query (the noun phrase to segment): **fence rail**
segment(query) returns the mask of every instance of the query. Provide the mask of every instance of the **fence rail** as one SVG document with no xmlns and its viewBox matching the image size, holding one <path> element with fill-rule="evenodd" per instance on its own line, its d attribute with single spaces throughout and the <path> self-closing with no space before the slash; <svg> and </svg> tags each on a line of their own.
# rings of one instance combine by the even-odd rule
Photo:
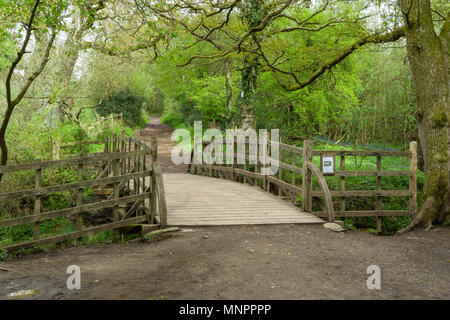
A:
<svg viewBox="0 0 450 320">
<path fill-rule="evenodd" d="M 409 151 L 393 151 L 313 150 L 313 140 L 304 140 L 302 148 L 284 143 L 271 141 L 268 138 L 266 143 L 259 144 L 252 142 L 248 139 L 239 139 L 234 136 L 232 159 L 242 158 L 246 160 L 241 164 L 227 164 L 223 156 L 230 151 L 224 152 L 227 146 L 225 141 L 219 147 L 210 140 L 206 140 L 194 144 L 194 148 L 199 151 L 211 145 L 212 157 L 217 161 L 216 152 L 221 163 L 203 164 L 194 163 L 194 151 L 191 156 L 191 164 L 188 170 L 192 173 L 212 176 L 250 184 L 259 187 L 299 206 L 304 210 L 320 217 L 326 217 L 330 221 L 334 221 L 335 217 L 354 217 L 373 216 L 377 217 L 377 229 L 381 232 L 381 216 L 412 216 L 416 214 L 417 208 L 417 142 L 411 142 Z M 355 157 L 376 157 L 377 170 L 365 171 L 347 171 L 345 167 L 345 161 L 348 156 Z M 376 190 L 346 190 L 346 181 L 347 177 L 377 177 Z M 347 197 L 376 197 L 374 210 L 363 208 L 359 210 L 346 210 L 346 201 Z M 409 188 L 405 190 L 385 190 L 381 188 L 381 177 L 403 177 L 409 177 Z M 382 170 L 381 163 L 383 157 L 405 157 L 409 159 L 409 170 Z M 394 197 L 392 196 L 409 197 L 409 207 L 402 210 L 383 210 L 382 205 L 382 197 Z M 260 170 L 268 165 L 261 165 L 271 158 L 271 148 L 278 148 L 279 154 L 279 166 L 277 174 L 263 175 Z M 340 158 L 340 168 L 330 173 L 323 172 L 323 167 L 314 165 L 313 157 L 319 157 L 322 165 L 322 157 L 332 157 L 335 163 L 336 158 Z M 330 190 L 326 178 L 328 177 L 339 177 L 340 190 Z M 250 164 L 249 151 L 250 145 L 256 148 L 257 159 Z M 245 143 L 244 147 L 240 146 L 240 150 L 245 150 L 243 155 L 236 154 L 239 143 Z M 313 200 L 321 207 L 320 211 L 313 210 Z M 317 182 L 318 190 L 313 189 L 314 178 Z M 320 202 L 319 198 L 323 198 L 324 203 Z"/>
<path fill-rule="evenodd" d="M 15 173 L 23 171 L 35 171 L 35 185 L 33 189 L 6 192 L 0 193 L 0 201 L 5 201 L 22 198 L 34 198 L 34 214 L 0 220 L 0 228 L 13 227 L 33 223 L 33 240 L 9 245 L 3 248 L 8 251 L 13 251 L 32 247 L 38 244 L 50 244 L 59 242 L 64 240 L 75 239 L 109 230 L 114 230 L 132 224 L 145 222 L 151 224 L 157 224 L 164 228 L 167 222 L 167 207 L 165 202 L 164 189 L 161 170 L 157 160 L 157 140 L 153 138 L 150 145 L 133 138 L 126 138 L 123 133 L 122 138 L 116 135 L 107 138 L 103 141 L 89 141 L 71 144 L 85 146 L 91 144 L 104 144 L 104 151 L 100 154 L 83 154 L 72 158 L 4 166 L 0 166 L 0 173 Z M 41 237 L 40 222 L 60 217 L 69 217 L 74 221 L 76 231 L 45 238 Z M 42 171 L 50 169 L 76 167 L 77 182 L 56 185 L 42 186 Z M 75 206 L 68 208 L 46 212 L 42 212 L 42 201 L 44 197 L 62 191 L 75 191 Z M 112 222 L 97 226 L 83 227 L 82 213 L 105 208 L 112 208 Z M 106 200 L 87 203 L 83 203 L 83 189 L 97 187 L 96 192 L 103 193 L 107 196 Z M 88 167 L 96 169 L 97 174 L 94 179 L 83 180 L 83 173 Z M 119 207 L 128 204 L 132 204 L 128 212 L 120 211 Z M 128 194 L 119 194 L 126 188 Z"/>
</svg>

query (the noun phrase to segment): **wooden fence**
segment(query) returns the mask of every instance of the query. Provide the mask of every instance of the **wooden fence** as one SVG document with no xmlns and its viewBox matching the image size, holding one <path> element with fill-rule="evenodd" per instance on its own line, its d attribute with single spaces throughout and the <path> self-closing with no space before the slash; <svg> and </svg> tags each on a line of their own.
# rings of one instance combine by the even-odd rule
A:
<svg viewBox="0 0 450 320">
<path fill-rule="evenodd" d="M 0 229 L 27 224 L 33 224 L 33 240 L 10 245 L 2 249 L 9 251 L 30 248 L 39 244 L 51 244 L 66 240 L 75 239 L 109 230 L 115 230 L 132 224 L 147 223 L 158 227 L 167 225 L 167 213 L 162 175 L 157 159 L 157 142 L 154 138 L 149 146 L 138 139 L 114 136 L 102 142 L 97 141 L 80 143 L 83 147 L 90 144 L 104 144 L 104 150 L 100 153 L 78 155 L 74 157 L 65 159 L 4 166 L 0 166 L 0 174 L 8 174 L 31 170 L 35 172 L 35 184 L 33 189 L 13 191 L 0 193 L 0 202 L 23 198 L 32 198 L 34 202 L 34 214 L 0 220 Z M 75 221 L 76 231 L 44 238 L 40 235 L 40 222 L 59 217 L 69 217 Z M 76 202 L 74 207 L 47 212 L 42 212 L 41 206 L 43 197 L 62 191 L 71 191 L 76 193 Z M 58 185 L 42 186 L 42 172 L 46 170 L 56 168 L 76 168 L 77 176 L 77 182 Z M 112 208 L 112 222 L 97 226 L 84 228 L 82 221 L 82 213 L 97 209 Z M 83 203 L 83 191 L 88 187 L 98 192 L 104 190 L 106 200 L 87 203 Z M 96 172 L 93 179 L 83 180 L 84 174 L 88 170 Z M 120 208 L 132 203 L 131 207 L 126 213 Z M 120 192 L 126 187 L 128 191 L 127 195 L 121 197 Z"/>
<path fill-rule="evenodd" d="M 249 138 L 239 140 L 246 145 L 240 149 L 244 151 L 244 163 L 237 164 L 239 139 L 235 138 L 232 158 L 236 160 L 231 164 L 225 164 L 225 159 L 226 141 L 219 147 L 220 153 L 212 164 L 196 163 L 192 152 L 191 163 L 189 169 L 191 173 L 223 178 L 258 186 L 300 206 L 305 211 L 310 212 L 319 217 L 325 217 L 330 221 L 334 221 L 336 217 L 354 217 L 373 216 L 377 217 L 377 229 L 381 231 L 381 216 L 412 216 L 416 213 L 417 207 L 417 142 L 410 142 L 410 151 L 327 151 L 313 150 L 313 140 L 304 140 L 302 148 L 279 142 L 269 142 L 262 144 L 251 142 Z M 355 157 L 376 157 L 377 169 L 373 171 L 349 171 L 345 169 L 345 159 L 350 156 Z M 377 190 L 346 190 L 346 177 L 377 177 Z M 261 164 L 261 155 L 267 154 L 267 159 L 270 159 L 271 145 L 279 148 L 279 169 L 277 173 L 267 175 L 261 174 L 261 168 L 266 166 Z M 376 197 L 375 210 L 364 209 L 356 211 L 346 210 L 346 201 L 347 197 Z M 409 176 L 409 188 L 405 190 L 381 190 L 381 178 L 394 176 Z M 381 163 L 383 157 L 409 157 L 409 170 L 382 170 Z M 391 196 L 409 197 L 409 207 L 402 210 L 382 210 L 382 198 Z M 322 173 L 322 166 L 318 167 L 313 162 L 313 157 L 320 157 L 321 161 L 324 156 L 340 160 L 339 170 L 328 174 Z M 340 177 L 340 190 L 330 190 L 326 180 L 326 176 Z M 250 164 L 250 145 L 257 149 L 257 159 Z M 210 140 L 206 140 L 202 144 L 202 150 L 210 145 L 210 149 L 217 150 Z M 313 201 L 321 207 L 321 211 L 313 211 Z M 199 142 L 193 146 L 200 152 Z M 211 156 L 216 156 L 214 151 Z M 313 185 L 319 188 L 314 189 Z M 221 163 L 217 163 L 218 158 Z M 323 203 L 318 199 L 323 199 Z M 263 159 L 263 163 L 267 162 Z"/>
</svg>

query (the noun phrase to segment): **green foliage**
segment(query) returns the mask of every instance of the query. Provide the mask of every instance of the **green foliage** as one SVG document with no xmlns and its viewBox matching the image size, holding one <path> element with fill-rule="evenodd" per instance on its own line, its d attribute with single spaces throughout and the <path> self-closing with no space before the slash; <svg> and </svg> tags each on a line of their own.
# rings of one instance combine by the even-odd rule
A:
<svg viewBox="0 0 450 320">
<path fill-rule="evenodd" d="M 142 116 L 141 110 L 143 106 L 143 99 L 135 93 L 130 90 L 126 90 L 124 91 L 116 92 L 106 99 L 100 103 L 100 105 L 96 108 L 99 114 L 106 117 L 112 114 L 122 114 L 125 123 L 130 126 L 135 127 L 143 124 L 145 121 Z"/>
<path fill-rule="evenodd" d="M 109 242 L 113 241 L 114 233 L 116 231 L 110 230 L 93 235 L 87 236 L 82 238 L 82 244 L 85 245 L 91 245 L 101 243 Z"/>
<path fill-rule="evenodd" d="M 167 124 L 173 127 L 174 128 L 176 128 L 183 124 L 183 118 L 181 114 L 179 113 L 167 113 L 161 117 L 160 121 L 165 124 Z"/>
</svg>

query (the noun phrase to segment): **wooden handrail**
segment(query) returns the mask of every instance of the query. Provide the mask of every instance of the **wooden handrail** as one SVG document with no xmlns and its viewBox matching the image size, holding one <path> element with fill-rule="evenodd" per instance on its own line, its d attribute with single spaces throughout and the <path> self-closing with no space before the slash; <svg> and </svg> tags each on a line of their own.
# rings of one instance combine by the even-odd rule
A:
<svg viewBox="0 0 450 320">
<path fill-rule="evenodd" d="M 0 220 L 0 228 L 16 226 L 28 223 L 33 223 L 33 241 L 28 241 L 3 248 L 9 251 L 31 247 L 37 244 L 48 244 L 70 239 L 79 239 L 80 237 L 108 230 L 114 230 L 128 224 L 144 222 L 154 224 L 154 217 L 158 214 L 163 227 L 167 222 L 167 209 L 161 168 L 157 161 L 157 140 L 152 137 L 152 144 L 148 145 L 137 139 L 127 138 L 123 134 L 121 139 L 115 133 L 112 138 L 108 136 L 104 142 L 97 142 L 105 144 L 104 153 L 92 155 L 81 155 L 74 158 L 4 166 L 0 166 L 0 173 L 11 173 L 19 171 L 36 170 L 36 181 L 33 189 L 0 193 L 0 201 L 30 197 L 35 197 L 34 215 Z M 65 190 L 76 190 L 76 203 L 74 207 L 48 212 L 41 212 L 40 197 Z M 41 239 L 39 222 L 60 217 L 69 217 L 76 216 L 76 231 L 61 235 Z M 41 170 L 67 166 L 76 166 L 77 178 L 76 182 L 59 185 L 41 186 Z M 113 223 L 95 227 L 83 228 L 82 224 L 81 215 L 84 211 L 101 209 L 110 207 L 113 211 Z M 106 200 L 87 204 L 83 204 L 83 188 L 91 188 L 97 186 L 103 186 L 113 184 L 113 190 Z M 98 175 L 95 179 L 83 180 L 83 170 L 91 165 L 96 166 Z M 123 219 L 119 218 L 121 213 L 119 205 L 134 202 L 132 207 Z M 120 196 L 121 190 L 127 184 L 133 186 L 130 196 Z M 146 186 L 146 177 L 152 181 L 152 186 Z M 146 207 L 148 213 L 143 213 Z M 136 217 L 131 217 L 135 211 Z"/>
<path fill-rule="evenodd" d="M 312 140 L 304 140 L 302 148 L 279 142 L 273 142 L 269 138 L 267 148 L 274 143 L 279 147 L 280 154 L 278 175 L 267 176 L 259 174 L 259 164 L 252 166 L 256 172 L 249 171 L 247 162 L 243 164 L 193 164 L 193 149 L 191 155 L 191 163 L 188 168 L 188 172 L 225 178 L 235 181 L 245 182 L 250 178 L 254 178 L 254 185 L 258 186 L 260 180 L 264 190 L 271 192 L 271 185 L 277 185 L 278 196 L 289 199 L 296 205 L 298 193 L 302 195 L 302 201 L 301 206 L 303 210 L 322 217 L 326 214 L 329 221 L 334 221 L 338 213 L 338 217 L 355 216 L 377 216 L 377 230 L 381 232 L 381 215 L 404 215 L 409 212 L 413 216 L 417 209 L 417 142 L 410 142 L 410 151 L 389 151 L 331 150 L 313 150 Z M 323 173 L 313 162 L 313 156 L 322 156 L 340 157 L 340 169 L 325 175 L 338 177 L 340 181 L 340 189 L 330 191 Z M 346 171 L 345 158 L 349 156 L 362 157 L 377 157 L 377 170 Z M 377 177 L 377 190 L 346 190 L 345 185 L 345 177 Z M 349 211 L 345 209 L 345 201 L 346 197 L 376 197 L 376 203 L 375 210 L 355 210 Z M 410 177 L 409 190 L 381 190 L 381 177 Z M 381 157 L 409 157 L 409 170 L 382 170 L 381 163 Z M 394 196 L 409 197 L 409 210 L 384 210 L 382 204 L 382 198 Z M 314 211 L 312 203 L 313 198 L 325 196 L 326 211 Z M 312 190 L 312 178 L 313 174 L 318 179 L 321 190 Z M 339 197 L 339 211 L 335 212 L 332 201 L 333 197 Z M 210 139 L 197 142 L 204 146 L 211 143 Z M 290 183 L 285 180 L 286 171 L 291 173 Z M 297 163 L 298 156 L 302 157 L 303 166 L 299 167 Z M 302 179 L 301 186 L 296 181 L 296 175 L 301 175 Z M 286 152 L 291 155 L 290 163 L 287 163 L 285 156 Z M 250 140 L 246 139 L 246 145 L 250 145 Z M 246 156 L 248 160 L 248 151 L 246 146 Z M 222 152 L 224 157 L 227 152 Z M 234 153 L 234 159 L 238 158 Z"/>
<path fill-rule="evenodd" d="M 336 151 L 328 151 L 312 150 L 312 141 L 306 140 L 301 148 L 287 145 L 280 142 L 278 145 L 281 151 L 293 152 L 293 161 L 289 164 L 285 162 L 280 157 L 279 166 L 279 170 L 292 171 L 292 186 L 289 182 L 283 181 L 281 173 L 277 176 L 264 177 L 256 172 L 249 171 L 246 166 L 239 168 L 239 164 L 234 166 L 220 165 L 192 164 L 192 160 L 189 169 L 190 173 L 198 173 L 205 174 L 213 175 L 211 170 L 214 170 L 216 175 L 226 173 L 230 175 L 232 180 L 239 180 L 233 178 L 237 175 L 254 178 L 256 183 L 256 179 L 264 179 L 264 184 L 269 183 L 277 185 L 279 189 L 279 195 L 281 196 L 281 189 L 285 193 L 290 193 L 292 201 L 295 203 L 295 194 L 302 194 L 302 206 L 303 210 L 314 214 L 312 206 L 312 198 L 324 196 L 325 200 L 327 216 L 329 221 L 335 221 L 335 212 L 333 206 L 332 197 L 339 197 L 343 198 L 351 196 L 365 197 L 370 196 L 384 197 L 389 196 L 400 196 L 411 197 L 412 192 L 409 190 L 344 190 L 330 190 L 322 172 L 312 161 L 312 156 L 323 155 L 339 156 L 345 160 L 344 156 L 390 156 L 405 157 L 414 153 L 410 151 L 348 151 L 344 150 Z M 410 170 L 392 171 L 388 170 L 382 171 L 380 167 L 375 171 L 345 171 L 344 166 L 343 162 L 340 171 L 336 171 L 331 175 L 343 178 L 348 177 L 378 177 L 378 181 L 380 177 L 401 176 L 409 176 L 414 178 L 414 167 Z M 295 164 L 295 154 L 302 152 L 304 167 L 297 167 Z M 321 191 L 312 191 L 312 175 L 317 178 Z M 302 174 L 302 186 L 295 186 L 295 174 Z M 380 206 L 377 210 L 381 214 L 388 211 L 382 210 Z M 212 141 L 202 140 L 204 146 Z M 341 198 L 341 211 L 346 208 L 342 204 Z M 191 161 L 193 158 L 193 154 L 191 154 Z M 414 208 L 412 204 L 410 208 Z"/>
<path fill-rule="evenodd" d="M 116 152 L 104 154 L 100 154 L 91 156 L 87 156 L 74 158 L 70 158 L 61 160 L 54 160 L 37 162 L 20 164 L 3 166 L 0 166 L 0 173 L 6 173 L 29 170 L 43 169 L 47 169 L 70 165 L 86 164 L 108 160 L 113 160 L 126 158 L 131 156 L 149 154 L 151 153 L 151 150 L 135 150 L 137 151 L 121 152 Z"/>
</svg>

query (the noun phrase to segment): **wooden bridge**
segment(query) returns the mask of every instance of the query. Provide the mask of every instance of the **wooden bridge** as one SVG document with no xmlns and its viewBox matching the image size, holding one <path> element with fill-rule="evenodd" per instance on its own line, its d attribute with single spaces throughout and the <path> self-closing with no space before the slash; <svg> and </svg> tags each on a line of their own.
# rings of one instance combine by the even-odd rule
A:
<svg viewBox="0 0 450 320">
<path fill-rule="evenodd" d="M 309 213 L 303 211 L 294 205 L 257 187 L 242 184 L 223 179 L 212 179 L 208 177 L 173 173 L 164 175 L 164 183 L 166 191 L 166 198 L 168 211 L 167 218 L 168 225 L 180 226 L 195 225 L 227 225 L 260 224 L 305 223 L 323 223 L 323 220 Z"/>
<path fill-rule="evenodd" d="M 143 233 L 168 226 L 304 223 L 323 223 L 322 217 L 331 222 L 340 217 L 374 216 L 377 220 L 377 227 L 381 232 L 381 217 L 416 214 L 417 188 L 417 143 L 411 142 L 409 151 L 313 151 L 311 140 L 304 140 L 302 148 L 278 142 L 256 143 L 248 139 L 234 140 L 231 158 L 244 160 L 237 163 L 225 164 L 225 143 L 216 150 L 217 142 L 203 141 L 194 145 L 194 150 L 210 146 L 214 148 L 209 164 L 190 164 L 189 174 L 162 174 L 158 161 L 157 140 L 153 136 L 150 145 L 136 139 L 115 136 L 104 141 L 80 142 L 72 146 L 78 154 L 62 159 L 23 164 L 0 166 L 0 174 L 4 174 L 4 180 L 15 179 L 18 173 L 34 171 L 34 186 L 21 190 L 0 190 L 0 201 L 3 205 L 3 216 L 0 220 L 0 230 L 8 227 L 12 233 L 15 228 L 30 225 L 32 231 L 28 240 L 17 243 L 8 243 L 3 249 L 10 251 L 75 239 L 109 230 L 117 230 L 116 235 L 132 230 Z M 74 206 L 58 210 L 46 211 L 42 207 L 43 200 L 59 192 L 74 192 Z M 314 165 L 314 157 L 318 157 L 321 164 L 324 156 L 339 160 L 339 171 L 336 167 L 328 176 L 338 177 L 341 190 L 330 190 L 322 169 Z M 73 231 L 56 235 L 42 234 L 40 226 L 42 221 L 62 218 L 70 219 L 75 227 Z M 376 157 L 376 171 L 345 171 L 345 157 Z M 59 185 L 43 184 L 43 171 L 62 170 L 74 171 L 77 181 Z M 345 177 L 377 177 L 377 190 L 345 190 Z M 409 190 L 382 190 L 381 177 L 404 176 L 409 177 Z M 375 199 L 375 208 L 356 211 L 346 210 L 346 200 L 350 197 L 370 197 Z M 409 157 L 409 170 L 382 170 L 381 157 Z M 409 207 L 402 210 L 383 210 L 382 197 L 409 197 Z M 279 171 L 275 174 L 262 174 L 262 170 L 270 164 L 262 165 L 259 158 L 270 159 L 272 149 L 279 149 Z M 111 211 L 110 219 L 98 225 L 86 224 L 86 218 L 106 209 Z M 4 216 L 5 208 L 19 207 L 22 202 L 28 203 L 32 200 L 33 215 L 24 209 L 21 214 Z M 85 152 L 94 145 L 103 145 L 103 152 Z"/>
</svg>

